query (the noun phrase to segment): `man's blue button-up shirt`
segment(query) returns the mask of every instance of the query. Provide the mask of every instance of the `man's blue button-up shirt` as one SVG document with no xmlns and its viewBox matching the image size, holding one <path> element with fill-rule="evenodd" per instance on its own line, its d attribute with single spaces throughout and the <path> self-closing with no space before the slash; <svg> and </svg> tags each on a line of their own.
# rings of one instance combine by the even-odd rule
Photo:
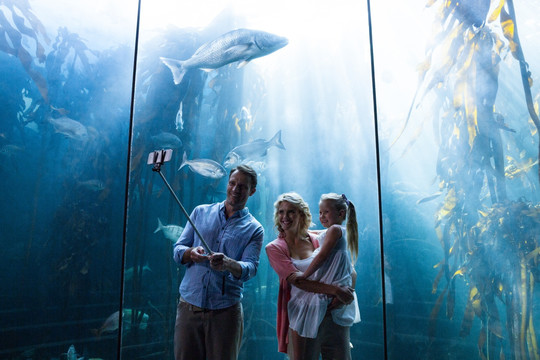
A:
<svg viewBox="0 0 540 360">
<path fill-rule="evenodd" d="M 184 300 L 193 305 L 203 308 L 214 310 L 229 307 L 237 303 L 242 299 L 243 283 L 256 275 L 264 232 L 262 225 L 250 214 L 247 207 L 234 213 L 230 218 L 226 219 L 224 202 L 207 205 L 201 205 L 195 208 L 191 215 L 192 220 L 212 251 L 222 253 L 238 262 L 242 269 L 241 277 L 237 278 L 227 271 L 222 272 L 211 269 L 208 261 L 200 263 L 186 263 L 186 271 L 180 285 L 180 294 Z M 184 252 L 191 247 L 202 246 L 202 242 L 188 221 L 182 234 L 174 246 L 174 259 L 180 265 Z"/>
</svg>

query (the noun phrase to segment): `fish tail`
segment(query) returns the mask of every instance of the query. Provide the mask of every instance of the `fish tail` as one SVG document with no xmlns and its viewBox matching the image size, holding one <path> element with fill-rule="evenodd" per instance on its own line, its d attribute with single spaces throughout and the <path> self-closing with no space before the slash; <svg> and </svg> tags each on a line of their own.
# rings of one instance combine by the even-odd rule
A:
<svg viewBox="0 0 540 360">
<path fill-rule="evenodd" d="M 185 151 L 184 150 L 182 162 L 179 168 L 177 169 L 179 170 L 186 165 L 187 165 L 187 155 Z"/>
<path fill-rule="evenodd" d="M 184 62 L 179 60 L 162 57 L 160 57 L 161 61 L 171 70 L 173 77 L 174 83 L 177 85 L 181 82 L 186 72 L 186 70 L 183 65 Z"/>
<path fill-rule="evenodd" d="M 282 142 L 281 137 L 281 130 L 279 130 L 274 136 L 271 140 L 271 144 L 281 149 L 286 149 Z"/>
<path fill-rule="evenodd" d="M 158 218 L 158 225 L 155 231 L 153 232 L 156 233 L 162 229 L 163 227 L 163 225 L 159 217 Z"/>
</svg>

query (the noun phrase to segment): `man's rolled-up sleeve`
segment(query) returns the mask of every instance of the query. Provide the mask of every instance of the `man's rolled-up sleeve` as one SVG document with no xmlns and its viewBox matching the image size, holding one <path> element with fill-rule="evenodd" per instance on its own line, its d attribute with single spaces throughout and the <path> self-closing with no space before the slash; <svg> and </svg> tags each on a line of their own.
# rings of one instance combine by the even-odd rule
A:
<svg viewBox="0 0 540 360">
<path fill-rule="evenodd" d="M 242 255 L 242 259 L 238 262 L 242 269 L 242 274 L 240 279 L 235 279 L 244 282 L 252 278 L 256 275 L 264 236 L 264 230 L 262 226 L 261 226 L 256 229 L 244 251 Z M 233 276 L 232 274 L 229 276 Z"/>
<path fill-rule="evenodd" d="M 184 254 L 186 250 L 193 246 L 194 240 L 194 231 L 193 227 L 189 221 L 188 221 L 178 240 L 176 242 L 173 248 L 173 257 L 176 263 L 182 264 L 182 259 Z M 196 208 L 192 213 L 190 217 L 193 222 L 196 218 Z"/>
</svg>

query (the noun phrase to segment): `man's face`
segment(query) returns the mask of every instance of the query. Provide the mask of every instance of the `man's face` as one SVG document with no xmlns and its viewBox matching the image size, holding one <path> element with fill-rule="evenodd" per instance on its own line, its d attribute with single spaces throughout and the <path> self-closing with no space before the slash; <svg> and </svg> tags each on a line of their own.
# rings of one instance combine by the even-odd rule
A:
<svg viewBox="0 0 540 360">
<path fill-rule="evenodd" d="M 239 171 L 235 171 L 230 176 L 227 188 L 227 196 L 226 201 L 229 206 L 234 210 L 239 210 L 244 208 L 246 204 L 249 197 L 256 191 L 252 188 L 249 176 Z"/>
</svg>

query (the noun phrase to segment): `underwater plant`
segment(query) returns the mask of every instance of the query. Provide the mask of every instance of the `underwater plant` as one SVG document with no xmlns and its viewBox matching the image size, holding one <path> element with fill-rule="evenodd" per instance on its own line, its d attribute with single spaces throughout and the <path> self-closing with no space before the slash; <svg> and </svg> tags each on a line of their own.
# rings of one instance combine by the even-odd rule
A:
<svg viewBox="0 0 540 360">
<path fill-rule="evenodd" d="M 429 327 L 429 337 L 433 339 L 437 329 L 437 317 L 446 299 L 446 317 L 453 319 L 456 301 L 456 279 L 462 279 L 469 290 L 460 333 L 462 337 L 469 335 L 475 316 L 481 320 L 481 329 L 478 335 L 478 356 L 482 359 L 503 358 L 510 352 L 512 359 L 539 359 L 533 312 L 535 284 L 538 280 L 540 243 L 539 233 L 540 219 L 540 206 L 522 198 L 512 201 L 507 193 L 520 185 L 514 181 L 516 174 L 524 175 L 538 163 L 538 153 L 528 156 L 529 149 L 513 145 L 512 136 L 532 136 L 536 141 L 540 123 L 531 92 L 532 79 L 518 35 L 516 18 L 512 0 L 445 1 L 429 0 L 428 7 L 439 4 L 437 24 L 438 30 L 427 53 L 427 59 L 421 66 L 419 86 L 406 122 L 406 127 L 413 108 L 429 93 L 434 96 L 436 104 L 432 119 L 439 146 L 436 172 L 444 199 L 435 213 L 435 230 L 444 252 L 444 258 L 435 266 L 440 269 L 433 283 L 433 293 L 436 293 L 442 279 L 447 281 L 432 310 Z M 508 118 L 508 122 L 519 128 L 518 132 L 506 124 L 502 112 L 506 104 L 496 105 L 499 82 L 500 65 L 509 54 L 518 61 L 527 109 L 530 119 L 524 124 L 522 118 Z M 514 158 L 529 158 L 524 165 L 516 166 Z M 500 313 L 506 313 L 505 333 Z M 534 191 L 536 181 L 528 184 Z M 511 351 L 505 351 L 507 341 Z"/>
<path fill-rule="evenodd" d="M 46 58 L 46 47 L 50 41 L 43 25 L 37 17 L 32 13 L 28 0 L 12 1 L 14 0 L 1 0 L 0 5 L 5 5 L 5 10 L 0 12 L 0 51 L 17 57 L 26 71 L 35 83 L 44 100 L 48 102 L 48 91 L 47 84 L 43 76 L 34 64 L 34 58 L 27 44 L 31 42 L 27 39 L 32 39 L 35 47 L 35 57 L 39 63 L 43 63 Z M 30 24 L 30 27 L 26 26 L 26 23 Z"/>
</svg>

